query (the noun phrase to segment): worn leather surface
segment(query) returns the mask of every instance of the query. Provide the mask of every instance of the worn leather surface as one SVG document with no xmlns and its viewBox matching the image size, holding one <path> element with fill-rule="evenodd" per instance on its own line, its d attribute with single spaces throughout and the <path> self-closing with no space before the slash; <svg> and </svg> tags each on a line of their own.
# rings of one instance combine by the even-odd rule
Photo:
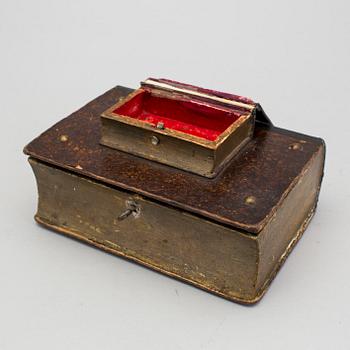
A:
<svg viewBox="0 0 350 350">
<path fill-rule="evenodd" d="M 324 145 L 321 139 L 312 137 L 273 127 L 257 126 L 253 139 L 215 179 L 209 179 L 121 152 L 99 144 L 100 134 L 100 122 L 99 115 L 109 107 L 133 90 L 122 87 L 117 87 L 108 91 L 68 117 L 58 123 L 30 143 L 24 150 L 26 154 L 43 161 L 109 184 L 188 211 L 221 223 L 255 234 L 259 233 L 296 182 L 310 160 Z"/>
</svg>

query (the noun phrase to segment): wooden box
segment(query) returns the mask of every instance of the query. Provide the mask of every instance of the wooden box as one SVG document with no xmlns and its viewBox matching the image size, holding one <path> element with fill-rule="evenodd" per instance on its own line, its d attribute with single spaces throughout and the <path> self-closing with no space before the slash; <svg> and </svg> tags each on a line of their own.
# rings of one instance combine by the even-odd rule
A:
<svg viewBox="0 0 350 350">
<path fill-rule="evenodd" d="M 207 177 L 214 177 L 245 144 L 251 139 L 257 110 L 262 112 L 261 107 L 248 98 L 201 88 L 168 80 L 150 78 L 141 83 L 141 88 L 131 93 L 127 97 L 108 108 L 102 115 L 101 143 L 107 146 L 188 171 Z"/>
<path fill-rule="evenodd" d="M 101 144 L 101 114 L 131 94 L 132 90 L 122 87 L 115 87 L 57 124 L 32 141 L 25 149 L 37 180 L 39 195 L 38 211 L 35 217 L 40 224 L 93 245 L 106 251 L 126 258 L 231 300 L 247 304 L 256 302 L 261 298 L 283 262 L 303 233 L 314 213 L 319 193 L 324 164 L 325 146 L 321 139 L 277 128 L 272 125 L 263 113 L 255 115 L 254 133 L 216 177 L 211 179 L 187 171 L 153 161 L 105 146 Z"/>
</svg>

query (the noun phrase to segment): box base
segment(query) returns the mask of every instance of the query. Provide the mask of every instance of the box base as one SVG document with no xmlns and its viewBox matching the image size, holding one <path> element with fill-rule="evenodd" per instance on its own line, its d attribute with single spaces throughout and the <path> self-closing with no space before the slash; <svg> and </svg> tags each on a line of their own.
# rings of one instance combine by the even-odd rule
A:
<svg viewBox="0 0 350 350">
<path fill-rule="evenodd" d="M 262 287 L 258 291 L 254 298 L 246 299 L 245 298 L 233 297 L 229 295 L 208 287 L 205 285 L 186 278 L 182 276 L 158 267 L 135 257 L 117 249 L 117 246 L 112 246 L 111 242 L 107 242 L 103 240 L 97 240 L 88 238 L 82 233 L 68 228 L 55 225 L 37 215 L 34 217 L 37 223 L 52 230 L 83 242 L 109 253 L 124 258 L 161 273 L 187 283 L 208 292 L 243 305 L 252 305 L 260 301 L 266 292 L 278 272 L 298 241 L 302 236 L 309 224 L 315 213 L 316 204 L 309 213 L 301 226 L 292 239 L 273 270 Z"/>
</svg>

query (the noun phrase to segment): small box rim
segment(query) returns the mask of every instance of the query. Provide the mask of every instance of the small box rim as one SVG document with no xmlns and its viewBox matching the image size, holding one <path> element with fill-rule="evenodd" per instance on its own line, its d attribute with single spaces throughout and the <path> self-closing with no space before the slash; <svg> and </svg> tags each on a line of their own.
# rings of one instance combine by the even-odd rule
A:
<svg viewBox="0 0 350 350">
<path fill-rule="evenodd" d="M 159 129 L 149 122 L 138 120 L 122 114 L 115 113 L 114 110 L 120 107 L 138 95 L 146 90 L 141 87 L 127 95 L 125 98 L 120 100 L 103 112 L 101 113 L 101 117 L 117 121 L 126 124 L 134 126 L 160 134 L 170 137 L 176 138 L 199 145 L 205 148 L 213 150 L 217 150 L 222 143 L 224 143 L 227 138 L 231 136 L 249 119 L 254 117 L 252 111 L 245 115 L 242 115 L 235 121 L 214 140 L 212 141 L 193 135 L 188 134 L 180 131 L 168 128 L 164 129 Z"/>
</svg>

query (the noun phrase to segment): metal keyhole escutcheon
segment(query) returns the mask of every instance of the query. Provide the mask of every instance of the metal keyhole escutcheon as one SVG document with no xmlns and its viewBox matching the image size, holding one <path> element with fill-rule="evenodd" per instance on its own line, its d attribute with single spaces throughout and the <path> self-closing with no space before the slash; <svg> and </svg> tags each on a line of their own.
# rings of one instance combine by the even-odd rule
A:
<svg viewBox="0 0 350 350">
<path fill-rule="evenodd" d="M 125 219 L 131 215 L 135 218 L 139 217 L 141 210 L 140 205 L 138 204 L 133 200 L 127 200 L 126 203 L 126 210 L 123 212 L 118 216 L 118 220 L 121 221 Z"/>
</svg>

